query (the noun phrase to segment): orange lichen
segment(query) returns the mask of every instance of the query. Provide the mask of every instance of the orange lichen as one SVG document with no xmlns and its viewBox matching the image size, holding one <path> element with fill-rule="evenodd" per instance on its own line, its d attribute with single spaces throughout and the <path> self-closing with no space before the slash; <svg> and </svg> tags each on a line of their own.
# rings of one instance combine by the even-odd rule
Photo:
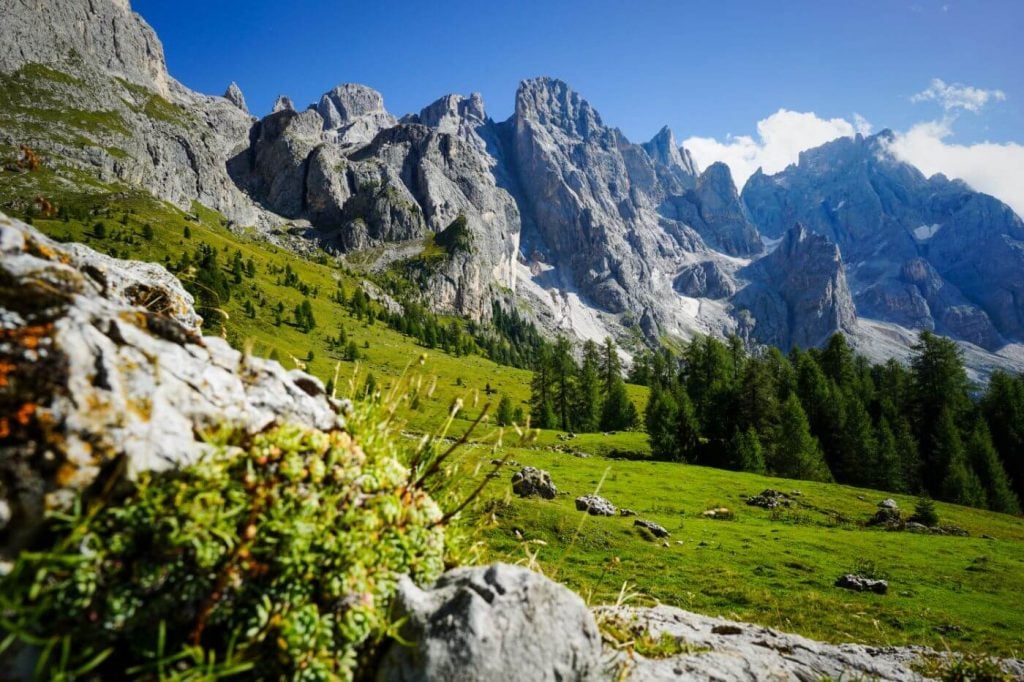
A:
<svg viewBox="0 0 1024 682">
<path fill-rule="evenodd" d="M 16 421 L 23 426 L 27 426 L 30 422 L 33 415 L 36 411 L 37 407 L 34 403 L 24 403 L 18 411 L 15 416 Z"/>
</svg>

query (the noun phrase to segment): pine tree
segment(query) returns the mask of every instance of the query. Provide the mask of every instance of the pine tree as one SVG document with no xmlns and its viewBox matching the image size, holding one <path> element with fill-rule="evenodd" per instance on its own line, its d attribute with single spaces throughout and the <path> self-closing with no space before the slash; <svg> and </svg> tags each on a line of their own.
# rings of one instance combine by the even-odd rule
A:
<svg viewBox="0 0 1024 682">
<path fill-rule="evenodd" d="M 496 413 L 496 423 L 500 426 L 511 426 L 514 422 L 513 409 L 512 402 L 508 396 L 501 396 Z"/>
<path fill-rule="evenodd" d="M 903 467 L 900 455 L 898 442 L 886 418 L 882 416 L 875 433 L 876 452 L 875 465 L 870 481 L 866 483 L 874 488 L 898 492 L 907 492 L 907 487 L 903 474 Z"/>
<path fill-rule="evenodd" d="M 636 424 L 638 416 L 636 408 L 628 396 L 624 382 L 620 376 L 612 384 L 611 389 L 606 396 L 601 412 L 600 426 L 603 431 L 615 431 L 631 429 Z"/>
<path fill-rule="evenodd" d="M 600 372 L 600 353 L 596 344 L 589 340 L 584 344 L 582 361 L 575 382 L 575 398 L 573 407 L 575 428 L 582 432 L 589 432 L 596 431 L 599 426 L 600 406 L 601 401 Z"/>
<path fill-rule="evenodd" d="M 573 429 L 573 417 L 575 401 L 574 386 L 574 376 L 577 370 L 576 366 L 571 354 L 571 344 L 565 337 L 558 337 L 553 350 L 551 363 L 554 407 L 556 412 L 557 426 L 564 431 L 569 431 Z"/>
<path fill-rule="evenodd" d="M 679 409 L 671 392 L 656 384 L 652 387 L 645 411 L 645 424 L 653 458 L 661 460 L 672 460 L 677 459 L 676 423 Z"/>
<path fill-rule="evenodd" d="M 552 363 L 553 364 L 551 351 L 545 347 L 539 352 L 536 368 L 531 379 L 531 393 L 530 404 L 531 422 L 534 427 L 541 428 L 555 428 L 557 421 L 552 393 L 553 379 Z"/>
<path fill-rule="evenodd" d="M 878 459 L 874 431 L 869 414 L 856 395 L 851 392 L 844 395 L 844 418 L 836 447 L 837 451 L 833 459 L 831 469 L 837 481 L 854 485 L 868 486 L 877 480 Z"/>
<path fill-rule="evenodd" d="M 998 371 L 991 376 L 988 387 L 980 402 L 980 407 L 989 428 L 994 446 L 999 454 L 1018 499 L 1024 499 L 1024 376 L 1020 375 L 1012 377 L 1004 372 Z"/>
<path fill-rule="evenodd" d="M 985 492 L 987 507 L 994 511 L 1012 514 L 1020 513 L 1020 504 L 1010 485 L 1009 480 L 993 444 L 987 427 L 984 421 L 979 419 L 966 445 L 967 460 L 976 473 Z"/>
<path fill-rule="evenodd" d="M 752 428 L 744 432 L 736 430 L 730 442 L 730 448 L 732 452 L 732 461 L 736 470 L 764 474 L 766 470 L 764 451 L 757 433 Z"/>
<path fill-rule="evenodd" d="M 694 461 L 700 443 L 700 426 L 693 406 L 684 388 L 680 387 L 676 390 L 675 401 L 677 407 L 675 423 L 675 461 Z"/>
<path fill-rule="evenodd" d="M 932 489 L 943 500 L 969 506 L 985 506 L 985 494 L 981 483 L 967 458 L 959 432 L 954 422 L 951 409 L 944 408 L 935 420 L 932 466 L 942 471 L 936 487 Z"/>
<path fill-rule="evenodd" d="M 777 476 L 812 480 L 827 481 L 833 479 L 825 463 L 818 441 L 811 435 L 807 418 L 796 396 L 792 394 L 783 404 L 781 408 L 778 436 L 772 446 L 767 464 L 769 469 Z"/>
</svg>

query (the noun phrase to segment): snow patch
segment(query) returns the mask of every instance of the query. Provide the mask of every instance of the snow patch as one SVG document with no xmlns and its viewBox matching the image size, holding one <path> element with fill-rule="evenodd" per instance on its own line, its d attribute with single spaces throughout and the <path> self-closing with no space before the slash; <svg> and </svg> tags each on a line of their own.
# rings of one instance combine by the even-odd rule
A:
<svg viewBox="0 0 1024 682">
<path fill-rule="evenodd" d="M 920 241 L 926 241 L 932 238 L 942 227 L 940 224 L 934 224 L 930 225 L 921 225 L 913 230 L 913 234 L 916 239 Z"/>
<path fill-rule="evenodd" d="M 766 255 L 774 251 L 784 238 L 782 237 L 772 239 L 762 234 L 761 236 L 761 240 L 764 247 L 764 251 L 765 255 Z"/>
</svg>

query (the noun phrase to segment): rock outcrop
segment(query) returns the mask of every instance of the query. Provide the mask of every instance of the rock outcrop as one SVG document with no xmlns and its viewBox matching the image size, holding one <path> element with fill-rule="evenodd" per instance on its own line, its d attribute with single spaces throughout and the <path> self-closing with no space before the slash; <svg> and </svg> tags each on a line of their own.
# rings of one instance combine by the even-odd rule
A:
<svg viewBox="0 0 1024 682">
<path fill-rule="evenodd" d="M 678 642 L 683 652 L 663 658 L 618 655 L 619 664 L 626 668 L 625 678 L 633 682 L 652 682 L 666 680 L 722 680 L 755 682 L 765 680 L 867 679 L 889 682 L 924 679 L 913 667 L 926 659 L 944 659 L 951 655 L 922 647 L 876 647 L 853 644 L 827 644 L 760 626 L 701 615 L 666 606 L 649 608 L 608 607 L 596 609 L 598 619 L 616 619 L 635 632 L 645 633 L 656 642 L 664 635 Z M 1009 659 L 1000 662 L 1011 679 L 1024 674 L 1024 662 Z"/>
<path fill-rule="evenodd" d="M 762 343 L 773 345 L 786 350 L 794 346 L 811 347 L 819 345 L 835 332 L 852 332 L 856 325 L 856 312 L 839 248 L 823 235 L 809 232 L 800 224 L 788 231 L 780 244 L 774 251 L 741 272 L 753 282 L 733 298 L 736 308 L 749 314 L 742 331 Z"/>
<path fill-rule="evenodd" d="M 27 541 L 47 511 L 64 508 L 77 493 L 115 477 L 190 463 L 206 451 L 202 434 L 228 426 L 256 433 L 285 420 L 331 430 L 339 426 L 338 405 L 332 404 L 318 379 L 297 371 L 287 371 L 275 362 L 244 355 L 217 337 L 202 337 L 191 297 L 174 277 L 158 265 L 113 259 L 79 244 L 61 245 L 0 213 L 0 461 L 0 504 L 5 522 L 0 525 L 0 555 L 7 557 Z"/>
<path fill-rule="evenodd" d="M 479 679 L 497 682 L 564 682 L 609 679 L 602 658 L 601 638 L 594 618 L 580 597 L 563 586 L 527 569 L 500 563 L 485 567 L 460 568 L 447 573 L 433 586 L 424 591 L 408 580 L 401 582 L 396 600 L 396 618 L 406 619 L 400 637 L 413 646 L 392 645 L 378 670 L 377 679 L 382 682 L 411 682 L 425 680 L 445 680 L 449 682 L 474 682 Z"/>
<path fill-rule="evenodd" d="M 49 167 L 76 183 L 83 173 L 111 189 L 122 183 L 145 190 L 186 210 L 195 200 L 244 225 L 266 226 L 275 220 L 245 196 L 226 173 L 225 161 L 247 143 L 251 120 L 247 113 L 224 97 L 210 97 L 191 92 L 167 74 L 162 45 L 151 28 L 122 0 L 37 0 L 4 3 L 0 38 L 0 145 L 30 145 Z M 8 206 L 21 211 L 25 206 Z"/>
<path fill-rule="evenodd" d="M 249 115 L 249 110 L 243 93 L 239 86 L 235 82 L 231 82 L 224 95 L 224 96 L 228 101 L 245 113 Z"/>
</svg>

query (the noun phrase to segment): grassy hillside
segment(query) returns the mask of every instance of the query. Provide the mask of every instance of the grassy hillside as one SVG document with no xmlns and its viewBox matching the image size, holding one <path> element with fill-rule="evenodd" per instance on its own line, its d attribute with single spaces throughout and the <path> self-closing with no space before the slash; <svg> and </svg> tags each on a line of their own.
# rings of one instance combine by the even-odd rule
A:
<svg viewBox="0 0 1024 682">
<path fill-rule="evenodd" d="M 1021 656 L 1024 652 L 1024 613 L 1017 607 L 1024 592 L 1024 523 L 1020 518 L 938 503 L 940 521 L 964 528 L 971 537 L 938 536 L 886 531 L 863 526 L 881 500 L 892 496 L 904 510 L 913 510 L 914 498 L 836 485 L 788 480 L 681 464 L 574 456 L 540 444 L 530 449 L 516 448 L 507 453 L 518 462 L 547 469 L 560 492 L 555 501 L 513 497 L 508 480 L 517 468 L 504 467 L 465 522 L 477 525 L 489 559 L 536 563 L 545 573 L 573 587 L 596 604 L 615 601 L 626 582 L 640 604 L 659 602 L 705 613 L 763 624 L 833 642 L 860 642 L 878 645 L 925 644 L 938 648 Z M 667 541 L 654 540 L 633 526 L 632 517 L 593 517 L 575 510 L 574 497 L 597 491 L 612 501 L 664 526 L 672 535 Z M 891 581 L 887 595 L 850 592 L 833 586 L 836 577 L 849 572 L 874 573 Z M 745 498 L 770 487 L 786 492 L 801 490 L 797 506 L 777 513 L 744 504 Z M 736 515 L 732 521 L 702 518 L 703 511 L 724 505 Z M 464 465 L 472 473 L 472 459 L 492 456 L 478 451 Z M 464 480 L 467 487 L 489 467 Z M 566 442 L 586 452 L 585 443 Z"/>
<path fill-rule="evenodd" d="M 546 430 L 531 447 L 497 448 L 471 445 L 455 463 L 459 495 L 465 496 L 490 471 L 489 458 L 502 456 L 549 470 L 563 494 L 553 501 L 511 498 L 508 480 L 515 468 L 505 466 L 459 521 L 461 529 L 480 542 L 481 558 L 533 563 L 597 603 L 616 600 L 623 583 L 629 583 L 641 602 L 659 601 L 697 611 L 748 620 L 832 641 L 858 641 L 879 644 L 919 643 L 961 650 L 1021 655 L 1024 615 L 1016 607 L 1024 590 L 1024 522 L 1017 518 L 940 504 L 941 519 L 969 530 L 970 538 L 926 536 L 867 529 L 861 526 L 886 494 L 833 485 L 791 481 L 677 464 L 643 461 L 649 450 L 644 433 L 585 434 L 571 439 Z M 72 192 L 49 170 L 30 174 L 0 173 L 0 205 L 23 205 L 42 193 L 56 206 L 70 207 L 78 218 L 35 217 L 35 226 L 58 239 L 82 241 L 103 252 L 165 263 L 205 242 L 216 249 L 225 268 L 235 250 L 255 263 L 256 276 L 244 278 L 222 306 L 228 338 L 260 355 L 276 354 L 286 366 L 303 366 L 326 381 L 340 364 L 339 394 L 349 394 L 346 382 L 358 369 L 328 342 L 342 324 L 361 352 L 358 373 L 372 372 L 384 387 L 426 351 L 423 347 L 379 322 L 372 325 L 357 320 L 332 299 L 339 282 L 351 293 L 362 276 L 345 271 L 323 256 L 300 257 L 278 246 L 227 230 L 220 216 L 197 206 L 191 215 L 122 188 L 99 188 L 91 196 Z M 457 397 L 467 404 L 453 431 L 464 429 L 486 401 L 483 390 L 490 383 L 494 404 L 503 393 L 522 406 L 529 395 L 529 372 L 501 366 L 476 355 L 457 357 L 432 350 L 422 372 L 437 385 L 433 395 L 406 416 L 408 432 L 435 430 Z M 664 526 L 673 534 L 666 544 L 648 539 L 632 526 L 633 518 L 591 518 L 574 510 L 573 497 L 596 491 Z M 276 272 L 289 265 L 303 284 L 320 292 L 309 298 L 317 324 L 308 334 L 290 323 L 292 309 L 306 298 L 296 287 L 279 284 Z M 831 586 L 838 574 L 867 570 L 890 578 L 891 592 L 884 596 L 851 593 Z M 743 499 L 767 487 L 802 491 L 797 508 L 776 514 L 744 505 Z M 702 511 L 719 505 L 734 510 L 735 520 L 701 519 Z M 647 389 L 630 386 L 631 395 L 642 413 Z M 275 326 L 272 308 L 280 301 L 285 308 L 284 323 Z M 903 508 L 912 508 L 913 499 L 895 496 Z M 257 309 L 254 318 L 246 314 L 247 301 Z M 104 222 L 104 237 L 97 237 L 97 222 Z"/>
</svg>

